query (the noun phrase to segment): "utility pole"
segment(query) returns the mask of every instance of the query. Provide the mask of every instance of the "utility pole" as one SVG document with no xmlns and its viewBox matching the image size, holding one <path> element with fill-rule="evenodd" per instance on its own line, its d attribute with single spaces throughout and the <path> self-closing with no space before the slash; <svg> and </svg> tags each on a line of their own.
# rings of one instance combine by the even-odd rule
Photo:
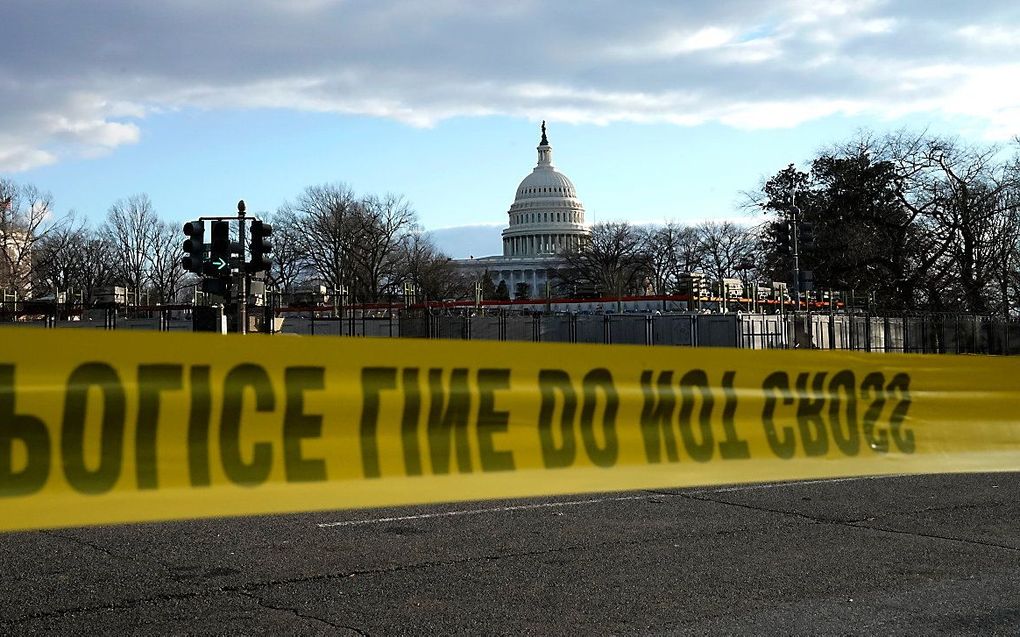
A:
<svg viewBox="0 0 1020 637">
<path fill-rule="evenodd" d="M 799 256 L 798 233 L 800 210 L 795 204 L 796 192 L 794 189 L 791 193 L 791 214 L 792 216 L 790 232 L 792 244 L 793 276 L 795 308 L 795 312 L 800 310 L 801 289 Z"/>
<path fill-rule="evenodd" d="M 245 216 L 246 208 L 244 200 L 240 200 L 237 205 L 238 217 L 238 228 L 239 250 L 241 258 L 241 265 L 238 270 L 239 281 L 238 286 L 239 289 L 237 311 L 238 323 L 237 333 L 242 334 L 247 334 L 247 306 L 246 308 L 248 294 L 247 281 L 248 274 L 244 265 L 246 248 L 245 239 L 246 239 Z"/>
</svg>

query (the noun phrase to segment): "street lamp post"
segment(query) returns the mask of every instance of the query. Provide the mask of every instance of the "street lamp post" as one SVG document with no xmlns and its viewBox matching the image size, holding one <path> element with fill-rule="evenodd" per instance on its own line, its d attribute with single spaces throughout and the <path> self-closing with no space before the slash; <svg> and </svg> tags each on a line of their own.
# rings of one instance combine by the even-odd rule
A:
<svg viewBox="0 0 1020 637">
<path fill-rule="evenodd" d="M 800 275 L 798 236 L 798 228 L 800 217 L 800 210 L 795 203 L 795 191 L 792 195 L 793 203 L 791 207 L 791 231 L 793 270 L 793 276 L 795 311 L 800 311 L 801 288 Z"/>
<path fill-rule="evenodd" d="M 245 259 L 245 222 L 246 208 L 244 200 L 240 200 L 237 205 L 238 225 L 238 239 L 240 247 L 241 263 L 239 270 L 238 281 L 239 292 L 237 310 L 238 325 L 237 333 L 242 334 L 247 334 L 247 299 L 248 295 L 247 274 L 244 263 Z"/>
</svg>

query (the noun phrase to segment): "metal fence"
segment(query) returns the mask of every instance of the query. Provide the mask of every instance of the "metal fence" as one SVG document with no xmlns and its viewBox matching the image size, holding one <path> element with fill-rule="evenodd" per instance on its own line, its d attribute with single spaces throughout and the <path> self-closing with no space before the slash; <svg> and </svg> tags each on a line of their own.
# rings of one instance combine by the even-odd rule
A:
<svg viewBox="0 0 1020 637">
<path fill-rule="evenodd" d="M 1020 323 L 999 317 L 956 314 L 881 316 L 865 313 L 841 314 L 709 314 L 687 313 L 559 314 L 527 313 L 438 313 L 431 311 L 378 312 L 354 311 L 340 318 L 321 312 L 272 312 L 260 307 L 250 327 L 261 332 L 317 336 L 396 337 L 467 340 L 719 347 L 755 349 L 825 349 L 869 352 L 1020 355 Z M 190 306 L 119 309 L 113 308 L 85 309 L 68 305 L 18 302 L 20 305 L 0 304 L 0 326 L 168 331 L 190 331 L 192 327 Z"/>
<path fill-rule="evenodd" d="M 949 353 L 1020 354 L 1020 323 L 998 317 L 963 315 L 931 315 L 900 317 L 886 317 L 863 314 L 674 314 L 542 315 L 473 316 L 422 313 L 401 315 L 399 333 L 403 337 L 483 340 L 716 347 L 755 349 L 821 349 L 900 353 Z"/>
</svg>

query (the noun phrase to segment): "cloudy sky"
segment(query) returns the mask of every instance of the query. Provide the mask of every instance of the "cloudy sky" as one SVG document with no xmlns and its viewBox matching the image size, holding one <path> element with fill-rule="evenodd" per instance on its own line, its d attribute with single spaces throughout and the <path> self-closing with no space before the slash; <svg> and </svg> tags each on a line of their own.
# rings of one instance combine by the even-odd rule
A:
<svg viewBox="0 0 1020 637">
<path fill-rule="evenodd" d="M 539 121 L 547 119 L 557 165 L 572 178 L 593 220 L 627 218 L 635 221 L 737 217 L 741 191 L 790 162 L 804 162 L 817 150 L 861 129 L 926 128 L 980 143 L 1006 142 L 1020 133 L 1020 2 L 757 0 L 712 1 L 352 0 L 96 0 L 4 0 L 0 44 L 0 175 L 52 190 L 59 210 L 72 208 L 99 220 L 113 199 L 146 191 L 168 219 L 229 212 L 240 197 L 254 210 L 271 210 L 310 184 L 344 180 L 357 191 L 405 193 L 429 228 L 503 222 L 516 185 L 534 163 Z"/>
</svg>

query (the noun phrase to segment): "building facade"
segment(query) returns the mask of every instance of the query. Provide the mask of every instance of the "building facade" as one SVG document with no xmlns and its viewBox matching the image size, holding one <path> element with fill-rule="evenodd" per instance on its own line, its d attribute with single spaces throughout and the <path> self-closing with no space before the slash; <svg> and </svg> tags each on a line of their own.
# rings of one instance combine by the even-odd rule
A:
<svg viewBox="0 0 1020 637">
<path fill-rule="evenodd" d="M 538 162 L 533 171 L 522 180 L 516 191 L 515 198 L 508 211 L 508 226 L 502 231 L 503 255 L 459 260 L 455 263 L 462 269 L 477 277 L 487 270 L 495 286 L 504 281 L 512 297 L 529 296 L 533 298 L 544 297 L 557 269 L 563 266 L 562 253 L 577 250 L 588 235 L 584 208 L 570 179 L 556 169 L 552 161 L 552 151 L 543 121 L 541 141 L 537 148 Z"/>
<path fill-rule="evenodd" d="M 9 295 L 31 298 L 32 294 L 32 257 L 30 235 L 25 231 L 8 228 L 0 228 L 0 289 L 5 298 Z"/>
</svg>

